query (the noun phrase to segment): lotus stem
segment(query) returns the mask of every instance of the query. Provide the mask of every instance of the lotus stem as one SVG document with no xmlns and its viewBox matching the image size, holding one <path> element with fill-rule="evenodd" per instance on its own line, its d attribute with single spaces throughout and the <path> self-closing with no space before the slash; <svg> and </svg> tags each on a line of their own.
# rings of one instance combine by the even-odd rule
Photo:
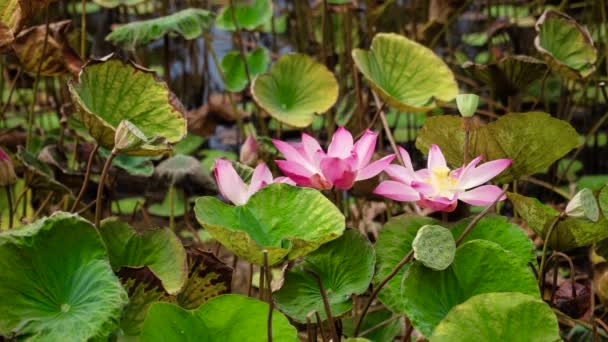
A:
<svg viewBox="0 0 608 342">
<path fill-rule="evenodd" d="M 95 220 L 95 225 L 98 230 L 100 228 L 101 214 L 102 209 L 103 205 L 101 200 L 104 184 L 111 165 L 113 160 L 119 153 L 116 149 L 113 149 L 108 157 L 104 166 L 101 174 L 97 191 L 96 203 Z"/>
<path fill-rule="evenodd" d="M 407 167 L 404 162 L 398 149 L 394 138 L 387 120 L 383 109 L 384 107 L 384 103 L 381 103 L 378 97 L 375 92 L 372 92 L 380 117 L 383 127 L 385 133 L 390 144 L 400 163 L 405 167 Z"/>
<path fill-rule="evenodd" d="M 88 187 L 92 166 L 95 156 L 99 148 L 98 143 L 91 152 L 88 159 L 85 173 L 83 183 L 81 187 L 80 191 L 71 208 L 70 212 L 74 212 L 76 209 Z"/>
<path fill-rule="evenodd" d="M 547 235 L 544 237 L 543 246 L 539 268 L 538 284 L 542 287 L 544 280 L 544 275 L 545 269 L 544 271 L 545 264 L 546 254 L 548 246 L 548 242 L 552 236 L 553 232 L 557 226 L 560 220 L 562 220 L 565 216 L 565 212 L 561 212 L 552 222 L 549 228 L 548 227 Z"/>
<path fill-rule="evenodd" d="M 10 230 L 13 226 L 13 219 L 14 213 L 12 199 L 11 186 L 9 185 L 4 186 L 7 197 L 7 201 L 9 213 L 9 228 Z"/>
<path fill-rule="evenodd" d="M 43 63 L 47 48 L 48 42 L 50 21 L 49 8 L 48 2 L 45 6 L 45 18 L 46 23 L 45 30 L 45 36 L 43 44 L 42 51 L 35 78 L 33 87 L 33 91 L 34 97 L 32 103 L 28 112 L 28 117 L 27 126 L 28 124 L 26 139 L 26 150 L 30 151 L 29 150 L 31 143 L 34 121 L 33 123 L 34 112 L 36 101 L 35 95 L 36 95 L 38 87 Z"/>
<path fill-rule="evenodd" d="M 82 0 L 81 3 L 81 32 L 80 51 L 80 55 L 83 60 L 85 60 L 86 38 L 87 23 L 86 20 L 86 0 Z"/>
<path fill-rule="evenodd" d="M 51 191 L 49 193 L 38 209 L 34 214 L 33 219 L 37 219 L 40 214 L 41 214 L 48 204 L 52 198 L 55 192 Z"/>
<path fill-rule="evenodd" d="M 315 312 L 316 320 L 320 330 L 322 339 L 323 342 L 327 342 L 325 334 L 323 327 L 322 321 L 318 312 L 316 310 Z"/>
<path fill-rule="evenodd" d="M 388 319 L 381 322 L 362 332 L 361 332 L 360 336 L 365 336 L 379 329 L 400 318 L 402 316 L 394 315 Z"/>
<path fill-rule="evenodd" d="M 264 263 L 264 267 L 266 274 L 266 278 L 268 293 L 268 298 L 269 310 L 267 324 L 267 330 L 268 342 L 272 342 L 272 319 L 273 309 L 274 305 L 273 304 L 271 284 L 271 279 L 270 270 L 268 262 L 268 251 L 264 249 L 263 253 Z"/>
<path fill-rule="evenodd" d="M 16 75 L 13 80 L 10 86 L 10 88 L 8 94 L 7 100 L 3 105 L 0 115 L 6 127 L 6 117 L 5 115 L 9 105 L 10 105 L 14 91 L 15 90 L 17 81 L 21 75 L 23 69 L 19 68 Z"/>
<path fill-rule="evenodd" d="M 248 297 L 251 297 L 252 291 L 252 285 L 254 269 L 252 262 L 249 265 L 249 269 L 248 286 L 247 293 Z"/>
<path fill-rule="evenodd" d="M 312 320 L 311 316 L 315 313 L 315 311 L 311 311 L 306 317 L 306 321 L 307 321 L 306 325 L 307 335 L 307 341 L 309 342 L 313 342 L 317 341 L 316 330 L 316 326 L 313 330 Z"/>
<path fill-rule="evenodd" d="M 264 294 L 265 274 L 265 270 L 263 264 L 260 268 L 259 281 L 258 291 L 259 289 L 258 298 L 263 301 L 264 301 Z"/>
<path fill-rule="evenodd" d="M 169 227 L 171 230 L 175 230 L 175 188 L 173 184 L 170 184 L 168 195 L 169 197 L 170 214 L 169 221 Z"/>
<path fill-rule="evenodd" d="M 310 270 L 305 269 L 305 271 L 313 277 L 316 281 L 318 285 L 320 293 L 322 297 L 325 311 L 329 327 L 333 342 L 334 341 L 340 341 L 339 337 L 337 333 L 334 321 L 332 316 L 331 309 L 328 299 L 327 294 L 324 288 L 321 278 L 314 272 Z"/>
<path fill-rule="evenodd" d="M 463 145 L 463 167 L 466 166 L 469 160 L 469 149 L 470 133 L 471 117 L 463 117 L 464 142 Z"/>
</svg>

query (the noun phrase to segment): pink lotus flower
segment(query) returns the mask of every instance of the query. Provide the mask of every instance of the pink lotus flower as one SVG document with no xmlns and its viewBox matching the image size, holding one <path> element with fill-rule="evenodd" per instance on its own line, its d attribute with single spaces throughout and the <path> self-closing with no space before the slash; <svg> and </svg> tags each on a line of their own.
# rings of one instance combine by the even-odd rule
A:
<svg viewBox="0 0 608 342">
<path fill-rule="evenodd" d="M 274 180 L 272 174 L 264 162 L 260 164 L 254 169 L 249 186 L 245 184 L 234 168 L 231 162 L 223 159 L 216 159 L 214 169 L 214 173 L 219 190 L 223 197 L 236 205 L 243 205 L 248 201 L 251 196 L 262 188 L 272 183 L 286 183 L 292 185 L 296 184 L 286 177 L 279 177 Z"/>
<path fill-rule="evenodd" d="M 371 178 L 383 171 L 394 159 L 395 155 L 390 155 L 374 162 L 370 163 L 377 140 L 377 133 L 367 130 L 361 138 L 355 143 L 350 132 L 340 126 L 333 136 L 326 154 L 317 141 L 303 132 L 301 142 L 293 145 L 279 140 L 273 140 L 274 144 L 287 160 L 276 160 L 277 164 L 284 174 L 293 180 L 297 185 L 316 188 L 321 190 L 330 189 L 334 186 L 340 189 L 349 189 L 353 186 L 354 182 Z"/>
<path fill-rule="evenodd" d="M 454 211 L 458 200 L 473 205 L 491 205 L 502 192 L 501 188 L 493 185 L 482 185 L 499 174 L 511 164 L 511 159 L 500 159 L 488 162 L 478 166 L 483 156 L 478 156 L 467 165 L 455 170 L 450 170 L 442 153 L 437 145 L 432 145 L 430 149 L 426 168 L 414 172 L 409 155 L 405 149 L 399 147 L 405 166 L 395 165 L 388 166 L 385 171 L 392 180 L 382 182 L 373 192 L 377 194 L 398 201 L 416 201 L 421 207 L 428 208 L 438 211 Z M 505 200 L 504 194 L 499 200 Z"/>
<path fill-rule="evenodd" d="M 249 135 L 244 142 L 240 150 L 239 161 L 244 164 L 249 165 L 253 165 L 257 162 L 258 158 L 258 145 L 256 140 L 253 135 Z"/>
</svg>

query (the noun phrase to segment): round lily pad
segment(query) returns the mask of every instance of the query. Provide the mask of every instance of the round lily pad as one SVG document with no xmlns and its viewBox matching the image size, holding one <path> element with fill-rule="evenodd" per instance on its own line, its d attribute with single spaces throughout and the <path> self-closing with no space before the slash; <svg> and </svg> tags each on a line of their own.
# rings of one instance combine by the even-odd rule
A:
<svg viewBox="0 0 608 342">
<path fill-rule="evenodd" d="M 536 49 L 541 52 L 548 62 L 550 66 L 563 75 L 569 77 L 587 77 L 595 71 L 595 64 L 597 60 L 597 51 L 594 45 L 593 40 L 587 29 L 577 23 L 574 19 L 567 15 L 555 10 L 547 10 L 541 16 L 537 22 L 535 27 L 538 34 L 535 40 Z"/>
<path fill-rule="evenodd" d="M 429 49 L 418 43 L 397 34 L 389 33 L 380 33 L 373 38 L 370 50 L 353 49 L 352 55 L 355 63 L 370 85 L 387 104 L 403 111 L 426 112 L 436 107 L 436 101 L 448 102 L 454 99 L 458 93 L 458 87 L 453 74 L 447 65 Z"/>
<path fill-rule="evenodd" d="M 2 270 L 0 279 L 0 335 L 7 336 L 18 335 L 27 335 L 28 340 L 47 341 L 83 341 L 97 338 L 104 341 L 114 329 L 121 315 L 122 308 L 127 304 L 127 295 L 111 268 L 103 241 L 92 224 L 76 215 L 64 213 L 57 213 L 50 217 L 39 220 L 29 225 L 0 233 L 0 266 Z"/>
<path fill-rule="evenodd" d="M 254 30 L 269 21 L 273 15 L 272 1 L 268 0 L 258 0 L 246 1 L 240 0 L 234 2 L 234 9 L 229 5 L 223 7 L 219 12 L 215 22 L 215 23 L 219 29 L 227 31 L 236 31 L 235 18 L 239 29 Z"/>
<path fill-rule="evenodd" d="M 439 225 L 425 225 L 419 229 L 415 238 L 412 244 L 415 259 L 433 270 L 444 270 L 451 264 L 454 259 L 456 248 L 456 244 L 454 238 L 449 230 Z"/>
<path fill-rule="evenodd" d="M 180 241 L 173 232 L 166 228 L 146 231 L 139 233 L 127 224 L 116 218 L 108 218 L 103 221 L 99 230 L 107 248 L 111 265 L 117 271 L 123 267 L 136 268 L 147 267 L 161 282 L 168 294 L 176 294 L 183 286 L 187 277 L 186 253 Z"/>
<path fill-rule="evenodd" d="M 318 191 L 310 188 L 302 188 L 280 183 L 276 183 L 265 187 L 253 195 L 245 205 L 233 206 L 226 204 L 214 197 L 202 197 L 197 200 L 194 209 L 198 220 L 210 234 L 224 246 L 242 258 L 258 265 L 263 265 L 263 250 L 268 250 L 268 262 L 272 265 L 287 257 L 291 260 L 307 254 L 315 250 L 323 244 L 339 237 L 345 229 L 344 217 L 334 204 Z"/>
<path fill-rule="evenodd" d="M 77 110 L 75 114 L 84 124 L 91 135 L 101 146 L 111 150 L 114 146 L 114 138 L 116 129 L 122 120 L 128 120 L 143 132 L 145 136 L 155 140 L 128 153 L 132 155 L 153 155 L 163 153 L 171 149 L 169 143 L 175 143 L 181 140 L 186 134 L 186 122 L 183 116 L 183 108 L 180 102 L 168 89 L 165 83 L 156 79 L 153 73 L 134 64 L 126 64 L 110 57 L 90 62 L 84 67 L 76 81 L 69 82 L 68 87 Z"/>
<path fill-rule="evenodd" d="M 266 324 L 269 310 L 268 304 L 253 298 L 234 294 L 228 294 L 213 298 L 195 310 L 185 310 L 174 304 L 158 302 L 152 305 L 144 322 L 141 339 L 145 341 L 172 341 L 176 342 L 189 341 L 211 342 L 216 341 L 221 337 L 221 341 L 230 342 L 264 342 L 268 341 Z M 273 341 L 298 342 L 297 331 L 289 322 L 285 316 L 275 309 L 272 316 L 272 333 Z"/>
<path fill-rule="evenodd" d="M 458 342 L 481 341 L 527 341 L 552 342 L 561 340 L 559 333 L 558 323 L 555 315 L 546 303 L 532 296 L 513 292 L 504 292 L 502 293 L 488 293 L 475 296 L 463 303 L 454 307 L 435 329 L 429 340 L 433 342 Z"/>
<path fill-rule="evenodd" d="M 229 51 L 223 58 L 221 62 L 221 67 L 224 72 L 226 81 L 225 86 L 226 90 L 233 92 L 239 92 L 246 88 L 248 81 L 247 75 L 243 61 L 242 54 L 238 51 Z M 267 68 L 270 63 L 270 55 L 267 49 L 259 47 L 246 54 L 246 57 L 249 74 L 252 78 L 266 71 Z"/>
<path fill-rule="evenodd" d="M 258 75 L 252 83 L 251 88 L 252 95 L 257 103 L 274 118 L 288 125 L 298 127 L 306 127 L 312 123 L 316 114 L 322 114 L 331 108 L 337 100 L 338 94 L 338 84 L 334 76 L 324 65 L 317 62 L 307 55 L 294 53 L 282 56 L 271 68 L 269 73 Z"/>
<path fill-rule="evenodd" d="M 166 35 L 172 33 L 177 33 L 187 40 L 195 39 L 201 36 L 204 29 L 206 29 L 212 24 L 213 14 L 207 10 L 195 8 L 188 8 L 169 15 L 153 19 L 132 22 L 128 24 L 119 26 L 111 33 L 105 39 L 128 50 L 132 50 L 138 46 L 145 45 Z"/>
<path fill-rule="evenodd" d="M 313 311 L 318 312 L 322 319 L 326 318 L 323 301 L 317 280 L 309 271 L 318 276 L 326 292 L 333 316 L 339 316 L 352 308 L 351 294 L 360 294 L 366 291 L 373 276 L 374 271 L 375 257 L 374 249 L 368 239 L 356 230 L 348 229 L 341 237 L 322 246 L 315 251 L 305 256 L 303 261 L 285 274 L 283 286 L 273 296 L 279 309 L 292 318 L 301 323 L 306 323 L 307 315 Z"/>
</svg>

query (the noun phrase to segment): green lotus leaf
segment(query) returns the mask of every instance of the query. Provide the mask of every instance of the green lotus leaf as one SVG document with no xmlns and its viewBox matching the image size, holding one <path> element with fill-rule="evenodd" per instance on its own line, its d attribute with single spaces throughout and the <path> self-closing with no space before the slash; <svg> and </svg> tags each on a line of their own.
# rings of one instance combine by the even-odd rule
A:
<svg viewBox="0 0 608 342">
<path fill-rule="evenodd" d="M 470 62 L 465 62 L 462 66 L 465 71 L 473 78 L 480 81 L 491 88 L 496 94 L 502 98 L 506 98 L 525 91 L 533 82 L 541 78 L 547 69 L 546 64 L 540 60 L 529 56 L 521 55 L 507 55 L 496 62 L 488 64 L 477 64 Z"/>
<path fill-rule="evenodd" d="M 251 92 L 256 102 L 274 118 L 281 122 L 294 127 L 306 127 L 312 123 L 316 114 L 322 114 L 331 108 L 337 100 L 338 94 L 338 84 L 333 74 L 323 65 L 316 62 L 310 57 L 306 55 L 293 53 L 282 56 L 271 68 L 269 73 L 259 75 L 252 81 Z"/>
<path fill-rule="evenodd" d="M 154 171 L 154 166 L 152 162 L 152 158 L 148 156 L 133 156 L 125 154 L 120 154 L 115 156 L 111 166 L 119 168 L 125 171 L 129 174 L 135 176 L 139 176 L 148 177 L 153 175 Z M 110 153 L 107 149 L 101 148 L 99 150 L 99 154 L 105 159 L 109 158 Z"/>
<path fill-rule="evenodd" d="M 169 217 L 172 215 L 171 202 L 171 191 L 167 191 L 167 192 L 162 202 L 158 203 L 151 204 L 148 208 L 148 212 L 153 215 L 161 217 Z M 173 201 L 173 217 L 179 217 L 183 216 L 185 212 L 184 206 L 184 202 L 183 191 L 174 188 Z"/>
<path fill-rule="evenodd" d="M 188 133 L 186 137 L 174 146 L 173 150 L 175 154 L 191 155 L 191 154 L 195 153 L 204 142 L 205 138 L 201 136 L 192 133 Z"/>
<path fill-rule="evenodd" d="M 29 152 L 22 147 L 19 146 L 16 158 L 20 161 L 27 171 L 26 174 L 26 182 L 30 188 L 54 192 L 58 194 L 67 194 L 72 195 L 71 190 L 61 183 L 56 180 L 52 169 Z"/>
<path fill-rule="evenodd" d="M 485 161 L 505 158 L 512 159 L 512 164 L 493 180 L 499 183 L 507 183 L 522 177 L 545 171 L 549 166 L 579 145 L 577 132 L 568 122 L 554 118 L 549 114 L 541 112 L 529 112 L 525 113 L 509 113 L 488 124 L 473 127 L 470 133 L 469 148 L 470 157 L 483 156 Z M 435 143 L 440 147 L 445 156 L 448 163 L 454 166 L 461 166 L 463 159 L 464 133 L 462 126 L 462 118 L 454 116 L 436 116 L 427 118 L 423 127 L 419 132 L 416 142 L 416 147 L 424 153 L 428 153 L 430 146 Z M 556 136 L 560 137 L 559 142 L 554 141 Z"/>
<path fill-rule="evenodd" d="M 263 265 L 263 250 L 268 250 L 268 261 L 271 265 L 281 261 L 285 257 L 291 260 L 305 255 L 317 249 L 321 245 L 342 235 L 345 228 L 344 216 L 328 199 L 317 190 L 292 186 L 286 184 L 276 183 L 265 187 L 253 195 L 245 205 L 239 206 L 228 205 L 213 197 L 202 197 L 197 200 L 194 209 L 198 220 L 210 234 L 224 246 L 245 260 L 259 265 Z"/>
<path fill-rule="evenodd" d="M 136 268 L 147 267 L 161 282 L 167 293 L 174 294 L 180 291 L 186 280 L 187 276 L 186 253 L 180 241 L 173 232 L 166 228 L 139 232 L 135 231 L 132 227 L 116 218 L 110 218 L 103 220 L 99 230 L 107 248 L 111 265 L 116 272 L 123 267 Z"/>
<path fill-rule="evenodd" d="M 315 251 L 305 256 L 303 261 L 285 274 L 284 283 L 280 290 L 273 294 L 278 308 L 288 316 L 301 323 L 306 323 L 308 314 L 315 310 L 325 320 L 327 316 L 324 309 L 323 300 L 316 278 L 310 272 L 316 274 L 320 279 L 326 292 L 333 316 L 339 316 L 352 309 L 351 294 L 360 294 L 366 291 L 373 276 L 375 260 L 375 252 L 369 240 L 356 230 L 347 229 L 341 237 L 322 246 Z"/>
<path fill-rule="evenodd" d="M 534 275 L 527 265 L 523 264 L 518 260 L 514 260 L 512 254 L 493 242 L 482 240 L 472 240 L 462 245 L 457 249 L 454 261 L 450 267 L 443 271 L 434 271 L 416 262 L 408 268 L 408 273 L 401 281 L 401 292 L 403 309 L 414 325 L 424 336 L 430 336 L 434 328 L 447 314 L 450 309 L 477 294 L 495 292 L 519 292 L 540 298 L 539 292 Z"/>
<path fill-rule="evenodd" d="M 122 5 L 123 6 L 131 6 L 138 5 L 144 2 L 149 1 L 147 0 L 93 0 L 94 3 L 102 7 L 109 8 L 115 8 Z"/>
<path fill-rule="evenodd" d="M 386 223 L 381 231 L 376 243 L 377 265 L 374 281 L 376 284 L 387 275 L 412 248 L 412 243 L 419 229 L 426 225 L 436 225 L 441 223 L 433 218 L 404 215 L 394 217 Z M 464 242 L 481 239 L 496 243 L 503 249 L 508 251 L 512 255 L 511 259 L 525 266 L 535 258 L 533 245 L 524 232 L 516 225 L 509 223 L 507 218 L 499 216 L 488 216 L 481 219 L 463 241 Z M 392 278 L 379 294 L 379 300 L 392 311 L 401 314 L 405 313 L 403 301 L 404 296 L 402 282 L 408 271 L 410 264 L 405 264 L 396 276 Z M 460 236 L 472 218 L 467 218 L 455 224 L 450 230 L 455 239 Z"/>
<path fill-rule="evenodd" d="M 596 223 L 585 218 L 567 217 L 559 221 L 553 231 L 548 241 L 548 246 L 555 250 L 566 251 L 575 248 L 589 245 L 602 240 L 608 238 L 608 221 L 604 215 L 599 215 L 600 217 Z M 556 210 L 546 206 L 535 198 L 528 197 L 512 193 L 507 193 L 508 197 L 521 217 L 524 219 L 528 226 L 544 239 L 545 238 L 552 223 L 559 214 Z"/>
<path fill-rule="evenodd" d="M 141 332 L 144 320 L 151 305 L 162 300 L 165 295 L 164 291 L 154 288 L 150 288 L 150 285 L 144 282 L 137 282 L 134 278 L 130 278 L 123 281 L 123 286 L 129 294 L 129 302 L 123 311 L 120 323 L 120 328 L 125 335 L 130 336 L 138 336 Z"/>
<path fill-rule="evenodd" d="M 595 72 L 595 64 L 597 60 L 597 51 L 594 46 L 592 38 L 587 29 L 577 23 L 574 19 L 567 15 L 554 10 L 547 10 L 541 16 L 537 22 L 535 27 L 538 35 L 535 39 L 535 46 L 538 51 L 541 52 L 551 67 L 561 74 L 567 77 L 572 78 L 579 76 L 584 78 Z"/>
<path fill-rule="evenodd" d="M 186 134 L 186 121 L 183 116 L 183 108 L 180 102 L 168 89 L 165 83 L 158 81 L 152 73 L 133 64 L 125 64 L 118 60 L 107 57 L 101 60 L 90 62 L 84 67 L 76 81 L 69 82 L 68 87 L 77 110 L 74 115 L 81 120 L 91 135 L 102 147 L 109 149 L 114 148 L 114 136 L 117 127 L 122 120 L 129 120 L 141 130 L 147 137 L 156 138 L 154 143 L 142 145 L 139 149 L 129 152 L 130 155 L 154 155 L 163 153 L 171 149 L 168 143 L 178 143 Z"/>
<path fill-rule="evenodd" d="M 414 251 L 414 258 L 428 268 L 439 271 L 446 269 L 451 264 L 454 259 L 456 248 L 456 244 L 453 236 L 449 230 L 439 225 L 425 225 L 418 230 L 417 234 L 412 243 L 412 248 Z"/>
<path fill-rule="evenodd" d="M 374 342 L 378 342 L 393 341 L 396 336 L 401 332 L 401 324 L 400 319 L 395 319 L 389 323 L 368 333 L 362 334 L 367 330 L 372 328 L 379 324 L 391 319 L 394 314 L 387 310 L 378 310 L 376 311 L 371 311 L 367 313 L 361 325 L 361 333 L 362 337 Z M 342 319 L 344 335 L 351 338 L 354 333 L 355 327 L 358 317 L 355 320 L 351 317 L 346 317 Z"/>
<path fill-rule="evenodd" d="M 219 12 L 215 22 L 216 26 L 222 30 L 229 31 L 236 31 L 235 18 L 239 29 L 254 30 L 269 21 L 273 14 L 272 0 L 253 0 L 251 1 L 243 1 L 235 2 L 234 9 L 229 5 L 223 7 Z"/>
<path fill-rule="evenodd" d="M 125 214 L 132 214 L 135 210 L 144 206 L 146 200 L 145 197 L 129 197 L 116 200 L 112 201 L 112 214 L 122 215 Z"/>
<path fill-rule="evenodd" d="M 453 74 L 447 65 L 429 49 L 418 43 L 397 34 L 389 33 L 380 33 L 373 38 L 370 50 L 353 49 L 352 55 L 355 63 L 370 85 L 387 104 L 403 111 L 416 112 L 426 112 L 436 107 L 436 101 L 448 102 L 454 99 L 458 93 L 458 87 Z"/>
<path fill-rule="evenodd" d="M 57 213 L 50 217 L 41 219 L 29 225 L 0 233 L 0 266 L 3 270 L 0 277 L 0 335 L 7 336 L 18 335 L 32 341 L 83 341 L 95 338 L 105 339 L 115 328 L 123 308 L 127 302 L 127 295 L 112 270 L 108 260 L 104 244 L 93 225 L 78 216 L 65 213 Z"/>
<path fill-rule="evenodd" d="M 604 216 L 608 218 L 608 185 L 605 185 L 600 191 L 598 195 L 598 200 L 600 208 Z"/>
<path fill-rule="evenodd" d="M 166 35 L 174 33 L 178 34 L 187 40 L 195 39 L 201 36 L 204 30 L 210 27 L 214 15 L 207 10 L 195 8 L 188 8 L 167 16 L 146 20 L 133 22 L 118 27 L 106 37 L 107 41 L 120 46 L 128 50 L 133 50 L 138 46 L 145 45 Z"/>
<path fill-rule="evenodd" d="M 225 89 L 232 92 L 239 92 L 246 88 L 248 80 L 243 59 L 239 51 L 229 51 L 223 58 L 221 62 L 221 67 L 224 72 L 226 81 L 225 85 Z M 260 74 L 265 72 L 270 62 L 270 54 L 266 48 L 259 47 L 246 54 L 246 57 L 249 74 L 252 78 Z"/>
<path fill-rule="evenodd" d="M 215 297 L 195 310 L 186 310 L 170 303 L 156 303 L 152 305 L 145 320 L 142 332 L 141 339 L 145 341 L 172 341 L 176 342 L 185 341 L 191 341 L 206 342 L 217 341 L 220 335 L 223 342 L 267 342 L 267 319 L 269 311 L 268 304 L 253 298 L 234 294 L 228 294 Z M 286 317 L 275 309 L 272 315 L 272 336 L 274 341 L 297 342 L 297 330 L 290 325 Z"/>
<path fill-rule="evenodd" d="M 501 293 L 488 293 L 475 296 L 463 303 L 454 307 L 435 329 L 429 340 L 433 342 L 503 341 L 527 341 L 552 342 L 561 340 L 556 316 L 546 303 L 534 297 L 520 293 L 512 292 L 503 292 Z"/>
</svg>

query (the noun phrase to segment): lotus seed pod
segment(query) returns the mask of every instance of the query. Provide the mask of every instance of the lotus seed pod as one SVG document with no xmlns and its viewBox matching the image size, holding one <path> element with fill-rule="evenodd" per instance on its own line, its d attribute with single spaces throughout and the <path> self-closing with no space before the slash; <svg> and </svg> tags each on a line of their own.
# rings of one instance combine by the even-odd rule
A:
<svg viewBox="0 0 608 342">
<path fill-rule="evenodd" d="M 149 140 L 142 131 L 129 121 L 127 120 L 122 120 L 118 126 L 115 135 L 115 147 L 118 151 L 123 152 L 128 152 L 136 149 L 147 143 Z"/>
<path fill-rule="evenodd" d="M 239 161 L 244 164 L 249 165 L 253 165 L 257 162 L 258 158 L 258 146 L 257 141 L 253 135 L 249 135 L 242 146 L 240 152 Z"/>
<path fill-rule="evenodd" d="M 448 229 L 438 225 L 425 225 L 419 229 L 415 238 L 412 244 L 415 259 L 420 262 L 425 266 L 434 270 L 443 270 L 450 266 L 454 259 L 456 250 L 456 244 L 452 234 Z"/>
<path fill-rule="evenodd" d="M 593 222 L 597 222 L 599 219 L 599 207 L 597 202 L 591 190 L 586 188 L 577 193 L 570 201 L 567 206 L 565 210 L 566 215 L 570 217 L 586 218 Z"/>
<path fill-rule="evenodd" d="M 11 158 L 8 155 L 1 147 L 0 150 L 0 187 L 8 186 L 14 184 L 16 181 L 16 176 Z"/>
<path fill-rule="evenodd" d="M 475 113 L 477 109 L 478 105 L 479 97 L 474 94 L 461 94 L 456 96 L 456 100 L 458 109 L 460 113 L 463 117 L 472 117 Z"/>
</svg>

